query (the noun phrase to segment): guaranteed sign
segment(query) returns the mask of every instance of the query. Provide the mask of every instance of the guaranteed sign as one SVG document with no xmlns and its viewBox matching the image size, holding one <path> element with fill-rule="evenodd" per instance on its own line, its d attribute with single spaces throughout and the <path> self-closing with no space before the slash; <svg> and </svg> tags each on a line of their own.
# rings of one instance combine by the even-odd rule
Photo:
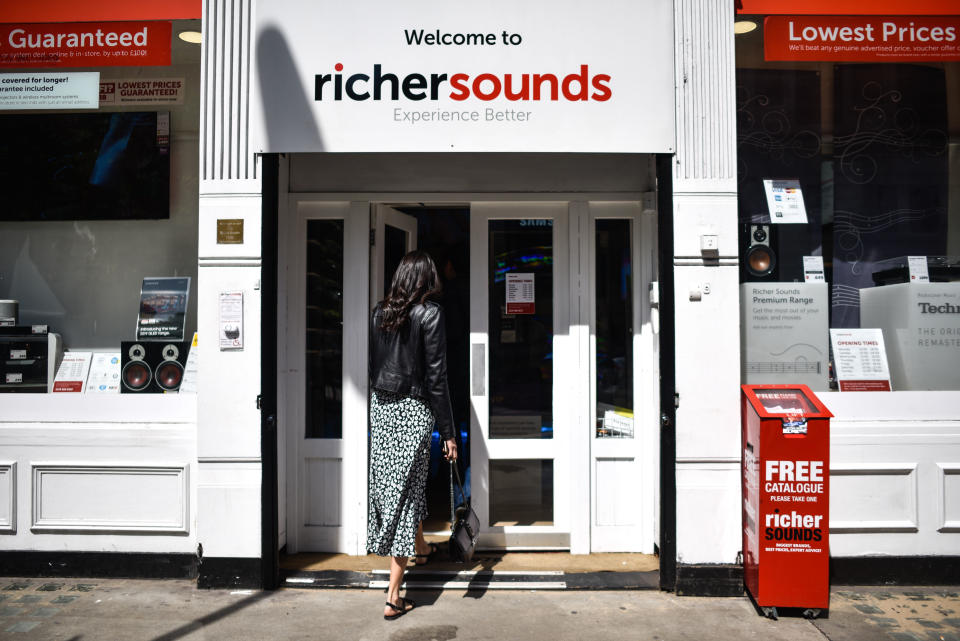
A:
<svg viewBox="0 0 960 641">
<path fill-rule="evenodd" d="M 117 66 L 168 66 L 171 62 L 171 23 L 159 21 L 141 22 L 9 24 L 0 25 L 0 68 L 39 68 Z"/>
</svg>

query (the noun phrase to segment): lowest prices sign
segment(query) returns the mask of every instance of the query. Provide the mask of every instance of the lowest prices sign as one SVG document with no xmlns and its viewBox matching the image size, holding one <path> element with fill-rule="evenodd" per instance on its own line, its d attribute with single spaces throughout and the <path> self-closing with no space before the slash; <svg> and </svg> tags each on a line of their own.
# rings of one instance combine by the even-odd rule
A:
<svg viewBox="0 0 960 641">
<path fill-rule="evenodd" d="M 764 58 L 768 61 L 923 62 L 960 61 L 960 16 L 861 16 L 851 17 L 829 16 L 768 16 L 764 22 Z"/>
</svg>

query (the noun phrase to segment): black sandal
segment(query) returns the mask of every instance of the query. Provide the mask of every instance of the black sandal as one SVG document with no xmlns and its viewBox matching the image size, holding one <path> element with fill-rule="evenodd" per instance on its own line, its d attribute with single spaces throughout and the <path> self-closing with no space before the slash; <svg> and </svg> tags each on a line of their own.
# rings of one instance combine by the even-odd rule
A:
<svg viewBox="0 0 960 641">
<path fill-rule="evenodd" d="M 414 601 L 403 597 L 399 597 L 399 601 L 400 605 L 396 605 L 389 602 L 385 602 L 385 605 L 389 607 L 395 611 L 395 614 L 389 615 L 384 615 L 384 620 L 394 620 L 402 616 L 417 606 Z"/>
<path fill-rule="evenodd" d="M 426 565 L 431 557 L 439 551 L 439 546 L 435 543 L 428 543 L 430 548 L 430 552 L 425 554 L 414 554 L 414 565 L 419 566 Z M 421 563 L 420 559 L 424 559 Z"/>
</svg>

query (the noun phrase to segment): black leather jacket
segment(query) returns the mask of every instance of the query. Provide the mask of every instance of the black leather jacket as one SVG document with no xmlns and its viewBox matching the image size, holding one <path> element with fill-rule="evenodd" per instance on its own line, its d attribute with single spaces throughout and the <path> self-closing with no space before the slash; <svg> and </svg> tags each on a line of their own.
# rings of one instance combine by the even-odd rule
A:
<svg viewBox="0 0 960 641">
<path fill-rule="evenodd" d="M 374 388 L 390 392 L 410 395 L 422 398 L 429 403 L 441 438 L 446 440 L 454 437 L 452 412 L 447 379 L 445 322 L 442 309 L 435 301 L 411 306 L 408 322 L 397 332 L 387 332 L 380 329 L 381 307 L 377 306 L 371 316 L 370 331 L 369 366 L 370 385 Z"/>
</svg>

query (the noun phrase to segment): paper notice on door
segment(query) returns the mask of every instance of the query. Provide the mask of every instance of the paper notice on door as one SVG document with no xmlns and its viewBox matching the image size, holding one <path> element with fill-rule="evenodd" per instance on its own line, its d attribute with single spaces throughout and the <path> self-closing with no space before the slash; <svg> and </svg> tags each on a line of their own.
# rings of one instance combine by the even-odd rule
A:
<svg viewBox="0 0 960 641">
<path fill-rule="evenodd" d="M 889 368 L 885 352 L 882 330 L 878 328 L 863 328 L 859 329 L 830 329 L 836 375 L 840 391 L 891 391 Z"/>
<path fill-rule="evenodd" d="M 799 180 L 777 180 L 765 179 L 763 182 L 766 194 L 770 220 L 771 224 L 806 224 L 808 221 Z"/>
<path fill-rule="evenodd" d="M 221 351 L 230 350 L 243 350 L 243 292 L 221 292 L 219 304 L 219 343 Z"/>
<path fill-rule="evenodd" d="M 90 366 L 92 356 L 92 352 L 66 352 L 64 355 L 54 380 L 53 392 L 79 393 L 83 392 Z"/>
<path fill-rule="evenodd" d="M 506 278 L 506 314 L 535 314 L 535 281 L 533 273 L 507 273 Z"/>
</svg>

